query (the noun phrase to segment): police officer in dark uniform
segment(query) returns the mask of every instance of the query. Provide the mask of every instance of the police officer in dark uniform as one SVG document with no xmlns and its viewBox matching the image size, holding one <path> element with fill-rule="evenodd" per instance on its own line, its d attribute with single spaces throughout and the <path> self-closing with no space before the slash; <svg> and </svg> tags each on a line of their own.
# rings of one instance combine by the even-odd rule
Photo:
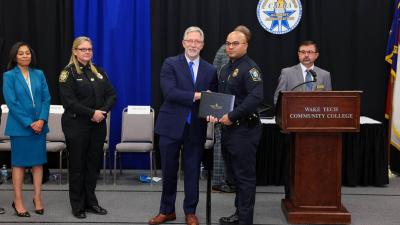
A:
<svg viewBox="0 0 400 225">
<path fill-rule="evenodd" d="M 107 210 L 99 206 L 95 193 L 96 184 L 99 174 L 104 143 L 106 135 L 106 117 L 108 112 L 116 101 L 116 93 L 104 71 L 99 68 L 94 66 L 91 61 L 93 56 L 91 40 L 87 37 L 79 37 L 74 40 L 70 62 L 60 74 L 59 79 L 61 100 L 65 111 L 62 117 L 62 128 L 66 138 L 66 142 L 69 153 L 69 194 L 72 213 L 75 217 L 81 219 L 86 218 L 86 212 L 103 215 L 107 214 Z"/>
<path fill-rule="evenodd" d="M 235 95 L 235 102 L 233 111 L 224 115 L 220 120 L 209 116 L 208 120 L 214 122 L 219 121 L 222 125 L 222 153 L 227 163 L 232 169 L 236 187 L 236 194 L 235 203 L 236 211 L 232 216 L 220 218 L 220 224 L 235 224 L 252 225 L 255 201 L 256 183 L 256 153 L 262 131 L 262 127 L 257 110 L 263 99 L 263 85 L 260 70 L 256 63 L 246 55 L 248 44 L 245 34 L 239 31 L 233 31 L 228 36 L 226 40 L 226 52 L 230 59 L 229 63 L 223 67 L 219 78 L 219 92 L 228 94 Z"/>
</svg>

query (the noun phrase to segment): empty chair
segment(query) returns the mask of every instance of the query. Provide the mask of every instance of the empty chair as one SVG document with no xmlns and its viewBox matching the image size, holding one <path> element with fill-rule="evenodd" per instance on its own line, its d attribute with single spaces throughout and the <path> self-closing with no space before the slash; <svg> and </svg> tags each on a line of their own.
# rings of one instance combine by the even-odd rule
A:
<svg viewBox="0 0 400 225">
<path fill-rule="evenodd" d="M 8 113 L 8 110 L 6 106 L 4 105 L 2 105 L 2 112 L 0 128 L 0 151 L 11 151 L 11 145 L 10 138 L 9 136 L 5 136 L 4 132 L 5 130 Z"/>
<path fill-rule="evenodd" d="M 116 181 L 116 162 L 118 154 L 123 152 L 129 153 L 133 153 L 148 152 L 150 156 L 150 177 L 154 176 L 153 175 L 153 163 L 154 141 L 154 111 L 151 107 L 149 114 L 127 114 L 127 108 L 125 108 L 122 113 L 122 124 L 121 139 L 121 143 L 117 144 L 114 154 L 114 185 Z M 120 162 L 120 168 L 122 172 L 122 170 Z"/>
<path fill-rule="evenodd" d="M 214 123 L 208 122 L 207 127 L 206 141 L 204 146 L 205 147 L 203 148 L 208 150 L 213 148 L 214 142 Z"/>
<path fill-rule="evenodd" d="M 59 182 L 61 185 L 62 168 L 62 164 L 63 154 L 66 150 L 66 147 L 64 134 L 62 130 L 61 121 L 62 114 L 64 110 L 63 109 L 61 105 L 52 105 L 51 108 L 48 119 L 49 132 L 47 133 L 46 140 L 46 148 L 47 152 L 54 152 L 59 153 L 59 173 L 60 175 Z M 56 112 L 51 109 L 56 109 L 54 108 L 58 108 Z"/>
</svg>

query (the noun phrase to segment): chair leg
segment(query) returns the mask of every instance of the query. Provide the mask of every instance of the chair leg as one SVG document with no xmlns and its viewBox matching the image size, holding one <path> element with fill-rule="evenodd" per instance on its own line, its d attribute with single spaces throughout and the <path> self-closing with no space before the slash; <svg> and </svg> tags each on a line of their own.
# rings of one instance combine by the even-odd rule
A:
<svg viewBox="0 0 400 225">
<path fill-rule="evenodd" d="M 68 185 L 69 179 L 69 152 L 67 151 L 65 151 L 66 155 L 65 153 L 66 157 L 67 167 L 67 177 L 66 182 Z"/>
<path fill-rule="evenodd" d="M 61 180 L 62 182 L 62 156 L 63 150 L 60 150 L 59 155 L 59 185 L 63 184 L 62 183 Z"/>
<path fill-rule="evenodd" d="M 103 152 L 103 182 L 105 185 L 106 181 L 106 160 L 107 160 L 106 158 L 107 154 L 107 150 L 105 149 Z"/>
<path fill-rule="evenodd" d="M 149 155 L 150 159 L 150 175 L 151 181 L 150 181 L 152 184 L 153 178 L 152 180 L 153 176 L 153 170 L 152 157 L 152 153 L 150 150 L 150 157 Z"/>
<path fill-rule="evenodd" d="M 116 185 L 116 163 L 117 159 L 116 161 L 117 155 L 117 150 L 114 150 L 114 174 L 113 172 L 114 179 L 113 184 Z"/>
<path fill-rule="evenodd" d="M 107 156 L 108 160 L 107 163 L 108 161 L 109 170 L 109 174 L 111 177 L 113 170 L 111 158 L 111 152 L 112 151 L 108 150 L 108 158 Z"/>
<path fill-rule="evenodd" d="M 156 168 L 157 164 L 156 161 L 157 163 L 156 158 L 156 154 L 154 154 L 153 157 L 153 162 L 154 176 L 157 177 L 157 166 Z"/>
<path fill-rule="evenodd" d="M 119 156 L 119 165 L 120 171 L 120 175 L 122 175 L 122 159 L 121 154 L 123 153 L 120 153 Z"/>
</svg>

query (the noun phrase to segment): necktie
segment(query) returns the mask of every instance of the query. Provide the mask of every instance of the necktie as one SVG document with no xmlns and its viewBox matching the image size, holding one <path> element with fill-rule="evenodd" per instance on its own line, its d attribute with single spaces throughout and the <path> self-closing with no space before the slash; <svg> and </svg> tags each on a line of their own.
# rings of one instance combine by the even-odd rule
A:
<svg viewBox="0 0 400 225">
<path fill-rule="evenodd" d="M 308 69 L 307 71 L 306 69 L 306 74 L 305 81 L 310 83 L 306 83 L 306 91 L 312 91 L 313 85 L 313 83 L 311 82 L 313 79 L 311 74 Z"/>
<path fill-rule="evenodd" d="M 193 68 L 194 62 L 190 61 L 189 63 L 189 67 L 192 77 L 193 84 L 195 83 L 195 79 L 194 72 Z M 191 120 L 191 111 L 190 111 L 187 118 L 187 123 L 190 124 Z"/>
<path fill-rule="evenodd" d="M 194 84 L 195 82 L 195 78 L 193 66 L 194 66 L 194 62 L 190 61 L 189 64 L 190 71 L 192 76 L 192 80 Z"/>
</svg>

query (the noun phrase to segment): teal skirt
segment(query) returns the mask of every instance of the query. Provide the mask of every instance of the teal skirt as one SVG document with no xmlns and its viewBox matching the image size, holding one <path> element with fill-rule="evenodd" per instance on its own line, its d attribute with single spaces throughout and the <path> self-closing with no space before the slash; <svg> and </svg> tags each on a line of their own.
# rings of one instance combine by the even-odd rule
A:
<svg viewBox="0 0 400 225">
<path fill-rule="evenodd" d="M 46 133 L 43 132 L 37 135 L 36 134 L 29 136 L 10 136 L 11 142 L 11 162 L 12 166 L 21 167 L 30 167 L 44 164 L 47 162 L 46 147 Z"/>
</svg>

